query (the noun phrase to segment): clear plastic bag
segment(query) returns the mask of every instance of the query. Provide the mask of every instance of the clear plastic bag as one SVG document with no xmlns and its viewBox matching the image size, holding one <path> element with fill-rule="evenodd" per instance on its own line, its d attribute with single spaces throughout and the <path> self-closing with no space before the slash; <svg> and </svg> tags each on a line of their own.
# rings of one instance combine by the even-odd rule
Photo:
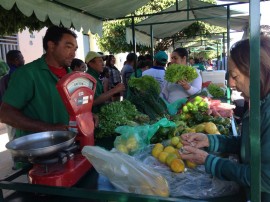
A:
<svg viewBox="0 0 270 202">
<path fill-rule="evenodd" d="M 166 118 L 163 118 L 154 124 L 150 125 L 137 126 L 131 127 L 133 126 L 120 126 L 115 129 L 115 132 L 122 134 L 116 138 L 114 142 L 114 146 L 117 150 L 127 154 L 133 154 L 139 150 L 150 144 L 150 140 L 160 127 L 176 127 L 175 123 L 170 121 Z"/>
<path fill-rule="evenodd" d="M 114 149 L 112 151 L 108 151 L 100 147 L 94 146 L 85 146 L 82 151 L 82 153 L 91 163 L 94 166 L 98 173 L 107 177 L 114 186 L 122 191 L 140 194 L 155 195 L 163 196 L 165 197 L 169 196 L 169 189 L 168 184 L 165 178 L 160 174 L 147 165 L 139 161 L 133 157 L 126 154 L 120 152 Z"/>
<path fill-rule="evenodd" d="M 149 146 L 133 155 L 133 157 L 138 159 L 138 161 L 141 161 L 153 168 L 157 172 L 166 178 L 170 188 L 170 197 L 188 197 L 196 199 L 206 199 L 231 195 L 238 193 L 239 187 L 237 183 L 230 181 L 219 180 L 219 179 L 211 175 L 206 173 L 204 166 L 198 166 L 193 169 L 186 168 L 184 173 L 173 173 L 168 166 L 159 162 L 158 160 L 151 155 L 152 145 Z"/>
</svg>

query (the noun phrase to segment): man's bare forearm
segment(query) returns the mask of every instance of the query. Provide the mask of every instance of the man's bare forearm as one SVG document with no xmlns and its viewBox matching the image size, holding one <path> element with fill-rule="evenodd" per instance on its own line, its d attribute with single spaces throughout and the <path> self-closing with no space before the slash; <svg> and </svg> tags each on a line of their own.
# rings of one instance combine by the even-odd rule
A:
<svg viewBox="0 0 270 202">
<path fill-rule="evenodd" d="M 52 124 L 36 120 L 34 120 L 25 116 L 21 111 L 3 102 L 0 108 L 0 122 L 7 124 L 15 128 L 22 130 L 34 132 L 48 131 L 63 130 L 67 130 L 67 126 L 63 124 Z"/>
<path fill-rule="evenodd" d="M 102 94 L 94 100 L 93 105 L 94 106 L 104 103 L 112 97 L 115 93 L 114 91 L 110 90 Z"/>
</svg>

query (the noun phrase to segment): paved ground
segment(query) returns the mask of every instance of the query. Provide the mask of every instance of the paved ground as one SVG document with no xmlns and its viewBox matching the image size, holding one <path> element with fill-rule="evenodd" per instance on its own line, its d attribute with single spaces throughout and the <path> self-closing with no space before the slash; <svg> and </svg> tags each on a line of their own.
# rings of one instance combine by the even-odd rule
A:
<svg viewBox="0 0 270 202">
<path fill-rule="evenodd" d="M 0 179 L 4 177 L 12 172 L 12 161 L 10 153 L 6 148 L 5 146 L 8 141 L 8 137 L 6 129 L 6 126 L 4 124 L 0 123 Z"/>
</svg>

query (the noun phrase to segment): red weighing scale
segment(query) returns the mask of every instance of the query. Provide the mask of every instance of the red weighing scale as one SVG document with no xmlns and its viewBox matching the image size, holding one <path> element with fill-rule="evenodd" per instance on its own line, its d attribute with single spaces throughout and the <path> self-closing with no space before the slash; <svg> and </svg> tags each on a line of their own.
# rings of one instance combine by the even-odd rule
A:
<svg viewBox="0 0 270 202">
<path fill-rule="evenodd" d="M 92 108 L 96 86 L 96 80 L 87 73 L 79 72 L 73 72 L 60 79 L 56 86 L 59 93 L 62 98 L 68 112 L 70 120 L 69 123 L 69 129 L 77 133 L 74 144 L 68 148 L 46 159 L 34 159 L 33 162 L 34 166 L 29 172 L 29 181 L 33 184 L 39 184 L 53 186 L 59 186 L 70 187 L 77 183 L 78 181 L 92 166 L 86 158 L 81 155 L 81 149 L 87 145 L 94 145 L 94 123 L 92 113 Z"/>
</svg>

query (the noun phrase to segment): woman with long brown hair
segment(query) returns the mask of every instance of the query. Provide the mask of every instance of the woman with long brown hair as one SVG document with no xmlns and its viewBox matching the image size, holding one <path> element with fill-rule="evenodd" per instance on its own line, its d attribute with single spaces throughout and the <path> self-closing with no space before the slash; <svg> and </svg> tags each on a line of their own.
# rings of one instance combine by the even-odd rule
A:
<svg viewBox="0 0 270 202">
<path fill-rule="evenodd" d="M 246 190 L 246 197 L 245 201 L 250 200 L 251 171 L 250 168 L 250 155 L 249 119 L 249 110 L 247 110 L 242 120 L 241 136 L 207 135 L 202 133 L 184 134 L 182 136 L 185 152 L 181 154 L 183 159 L 189 160 L 198 164 L 204 164 L 207 172 L 221 179 L 226 180 L 235 181 Z M 260 43 L 260 70 L 260 104 L 261 115 L 260 120 L 261 132 L 260 136 L 261 140 L 261 201 L 270 201 L 270 38 L 265 36 L 261 36 Z M 249 40 L 247 39 L 238 42 L 232 46 L 230 51 L 229 66 L 229 82 L 231 87 L 236 89 L 241 92 L 245 100 L 249 102 L 250 98 L 250 91 L 249 87 L 250 81 L 250 49 Z M 207 148 L 209 152 L 219 152 L 234 153 L 239 155 L 240 161 L 241 162 L 237 163 L 228 159 L 221 158 L 208 153 L 200 148 Z"/>
</svg>

